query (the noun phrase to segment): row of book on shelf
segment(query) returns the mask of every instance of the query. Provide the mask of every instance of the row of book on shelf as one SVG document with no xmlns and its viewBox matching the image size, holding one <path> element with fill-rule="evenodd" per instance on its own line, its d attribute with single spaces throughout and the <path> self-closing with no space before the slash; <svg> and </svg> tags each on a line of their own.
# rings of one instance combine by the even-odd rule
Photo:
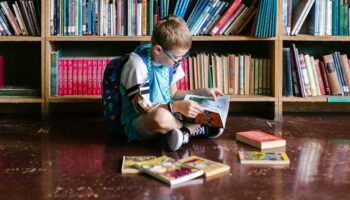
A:
<svg viewBox="0 0 350 200">
<path fill-rule="evenodd" d="M 184 19 L 193 35 L 227 35 L 231 34 L 236 35 L 241 33 L 250 24 L 249 34 L 258 37 L 271 37 L 275 35 L 276 23 L 277 0 L 256 0 L 250 1 L 234 0 L 230 1 L 218 0 L 178 0 L 176 1 L 164 0 L 62 0 L 50 0 L 50 29 L 51 35 L 77 36 L 88 35 L 105 35 L 109 36 L 116 35 L 139 36 L 152 34 L 154 24 L 170 14 L 178 16 Z"/>
<path fill-rule="evenodd" d="M 282 17 L 283 21 L 284 35 L 298 35 L 301 30 L 306 33 L 317 36 L 332 35 L 349 35 L 349 22 L 350 20 L 349 15 L 350 5 L 348 0 L 305 0 L 297 1 L 287 0 L 283 0 L 283 15 Z M 291 8 L 295 8 L 294 10 Z"/>
<path fill-rule="evenodd" d="M 229 173 L 230 169 L 230 165 L 227 163 L 222 163 L 198 156 L 194 155 L 177 160 L 164 155 L 158 157 L 154 156 L 123 156 L 121 168 L 121 173 L 126 174 L 146 173 L 151 176 L 170 185 L 175 185 L 194 179 L 203 175 L 208 179 Z M 241 164 L 274 165 L 286 165 L 290 164 L 290 160 L 285 152 L 286 140 L 259 130 L 255 130 L 236 133 L 236 141 L 238 141 L 260 149 L 263 151 L 246 151 L 242 150 L 237 153 Z"/>
<path fill-rule="evenodd" d="M 243 95 L 267 95 L 271 93 L 271 60 L 263 58 L 252 58 L 252 56 L 248 54 L 224 54 L 224 55 L 209 53 L 197 53 L 182 62 L 182 66 L 185 72 L 185 78 L 181 80 L 177 83 L 179 89 L 217 88 L 221 89 L 224 94 Z"/>
<path fill-rule="evenodd" d="M 13 1 L 0 1 L 0 36 L 22 35 L 25 36 L 36 36 L 40 35 L 41 20 L 40 11 L 40 0 L 17 0 Z"/>
<path fill-rule="evenodd" d="M 300 96 L 305 97 L 323 95 L 331 95 L 338 96 L 336 95 L 348 96 L 349 94 L 350 75 L 349 60 L 346 54 L 340 54 L 338 51 L 331 54 L 323 55 L 322 58 L 318 59 L 311 55 L 301 53 L 300 54 L 294 43 L 291 48 L 283 48 L 283 71 L 284 69 L 283 78 L 284 82 L 283 91 L 283 96 Z"/>
<path fill-rule="evenodd" d="M 238 55 L 232 54 L 226 55 L 203 53 L 197 53 L 182 62 L 182 67 L 185 73 L 185 77 L 176 83 L 178 88 L 185 90 L 203 88 L 218 88 L 222 90 L 224 94 L 245 95 L 266 95 L 271 93 L 271 64 L 270 59 L 251 58 L 251 56 L 242 54 Z M 102 89 L 101 85 L 104 71 L 110 60 L 118 57 L 61 57 L 61 50 L 51 52 L 51 96 L 80 95 L 102 95 Z"/>
</svg>

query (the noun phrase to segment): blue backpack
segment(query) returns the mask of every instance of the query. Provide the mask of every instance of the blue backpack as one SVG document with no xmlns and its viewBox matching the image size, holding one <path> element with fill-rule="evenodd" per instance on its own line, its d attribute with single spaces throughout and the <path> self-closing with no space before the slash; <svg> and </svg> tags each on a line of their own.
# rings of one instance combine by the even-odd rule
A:
<svg viewBox="0 0 350 200">
<path fill-rule="evenodd" d="M 116 58 L 109 62 L 104 72 L 102 86 L 103 84 L 103 92 L 102 96 L 103 104 L 103 112 L 104 116 L 107 121 L 107 128 L 109 133 L 112 134 L 117 130 L 119 130 L 121 134 L 123 131 L 120 118 L 121 114 L 121 104 L 122 96 L 119 89 L 119 85 L 121 81 L 121 73 L 123 68 L 125 64 L 129 58 L 129 53 L 119 58 Z"/>
</svg>

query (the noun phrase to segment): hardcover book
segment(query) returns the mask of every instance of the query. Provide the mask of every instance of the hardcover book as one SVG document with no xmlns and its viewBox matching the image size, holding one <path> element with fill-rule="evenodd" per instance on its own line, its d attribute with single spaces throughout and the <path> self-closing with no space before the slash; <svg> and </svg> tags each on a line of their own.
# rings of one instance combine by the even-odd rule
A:
<svg viewBox="0 0 350 200">
<path fill-rule="evenodd" d="M 189 166 L 197 168 L 203 170 L 206 177 L 207 177 L 219 174 L 220 173 L 226 172 L 230 170 L 230 166 L 203 158 L 196 156 L 191 156 L 180 160 L 179 161 L 184 163 L 187 166 Z"/>
<path fill-rule="evenodd" d="M 135 167 L 144 172 L 168 184 L 173 185 L 181 183 L 195 178 L 203 175 L 204 171 L 196 168 L 186 165 L 181 162 L 175 160 L 175 159 L 165 156 L 164 156 L 153 159 L 136 163 Z"/>
<path fill-rule="evenodd" d="M 199 124 L 203 124 L 208 126 L 215 127 L 224 128 L 225 126 L 229 108 L 229 96 L 220 96 L 215 100 L 214 101 L 213 97 L 208 97 L 193 95 L 186 95 L 184 100 L 191 100 L 196 102 L 201 106 L 203 107 L 204 111 L 204 113 L 200 114 L 197 115 L 195 119 L 190 119 L 186 118 L 185 120 L 189 121 L 190 122 L 194 122 Z"/>
<path fill-rule="evenodd" d="M 156 158 L 156 156 L 123 156 L 122 166 L 121 171 L 123 173 L 140 173 L 141 171 L 134 167 L 135 163 L 144 161 Z"/>
<path fill-rule="evenodd" d="M 236 135 L 236 140 L 250 145 L 261 149 L 271 148 L 282 147 L 286 145 L 286 140 L 285 140 L 281 138 L 267 133 L 260 130 L 255 130 L 251 131 L 239 132 Z"/>
<path fill-rule="evenodd" d="M 286 153 L 284 152 L 273 152 L 267 153 L 252 151 L 239 151 L 239 156 L 241 164 L 275 164 L 279 165 L 284 164 L 290 164 L 290 161 Z"/>
</svg>

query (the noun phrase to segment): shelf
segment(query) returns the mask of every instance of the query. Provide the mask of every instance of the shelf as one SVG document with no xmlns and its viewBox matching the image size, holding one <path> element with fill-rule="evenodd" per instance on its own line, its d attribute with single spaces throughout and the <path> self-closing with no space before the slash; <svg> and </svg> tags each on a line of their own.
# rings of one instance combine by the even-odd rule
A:
<svg viewBox="0 0 350 200">
<path fill-rule="evenodd" d="M 259 95 L 231 95 L 230 98 L 230 102 L 273 102 L 277 99 L 275 97 Z"/>
<path fill-rule="evenodd" d="M 131 41 L 150 42 L 151 40 L 151 36 L 50 36 L 45 38 L 49 41 L 83 41 L 81 42 L 90 41 Z M 195 41 L 273 41 L 276 39 L 275 37 L 271 38 L 261 38 L 246 36 L 193 36 L 192 40 Z"/>
<path fill-rule="evenodd" d="M 281 37 L 283 41 L 326 41 L 324 42 L 333 41 L 350 41 L 350 36 L 321 36 L 303 35 L 299 35 L 297 36 L 283 36 Z"/>
<path fill-rule="evenodd" d="M 101 97 L 102 96 L 63 96 L 61 97 L 49 97 L 48 100 L 51 103 L 65 103 L 84 102 L 102 102 Z M 233 102 L 273 102 L 276 100 L 275 97 L 258 95 L 231 95 L 230 97 L 230 101 Z"/>
<path fill-rule="evenodd" d="M 24 41 L 31 42 L 41 41 L 43 39 L 39 36 L 34 36 L 36 37 L 30 36 L 0 36 L 0 41 L 7 42 L 20 42 Z"/>
<path fill-rule="evenodd" d="M 53 103 L 67 103 L 84 102 L 102 102 L 102 97 L 100 96 L 62 96 L 58 97 L 50 97 L 48 98 L 48 102 Z"/>
<path fill-rule="evenodd" d="M 29 97 L 13 96 L 2 96 L 4 97 L 0 97 L 0 103 L 42 103 L 42 99 L 39 97 Z"/>
<path fill-rule="evenodd" d="M 327 102 L 327 97 L 329 96 L 317 96 L 313 97 L 282 97 L 282 102 Z"/>
<path fill-rule="evenodd" d="M 149 36 L 50 36 L 45 38 L 49 41 L 83 41 L 81 42 L 90 41 L 127 41 L 125 42 L 134 41 L 145 41 L 149 42 L 151 39 L 151 37 Z"/>
</svg>

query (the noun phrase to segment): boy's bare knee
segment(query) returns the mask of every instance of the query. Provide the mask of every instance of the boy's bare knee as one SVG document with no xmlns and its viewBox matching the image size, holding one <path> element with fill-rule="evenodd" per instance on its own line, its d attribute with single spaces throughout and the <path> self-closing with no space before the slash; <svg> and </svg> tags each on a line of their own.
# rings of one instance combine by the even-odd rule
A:
<svg viewBox="0 0 350 200">
<path fill-rule="evenodd" d="M 167 110 L 163 108 L 157 108 L 152 114 L 152 124 L 153 128 L 157 129 L 157 131 L 162 133 L 166 133 L 171 130 L 177 127 L 177 123 L 176 120 L 171 113 Z"/>
</svg>

